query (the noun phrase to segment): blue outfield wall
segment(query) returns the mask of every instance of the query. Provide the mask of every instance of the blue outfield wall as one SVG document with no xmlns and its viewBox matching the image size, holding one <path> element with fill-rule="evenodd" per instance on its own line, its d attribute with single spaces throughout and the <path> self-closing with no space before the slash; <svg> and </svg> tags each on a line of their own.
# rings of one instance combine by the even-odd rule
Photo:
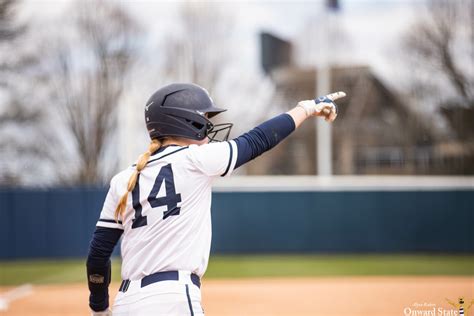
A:
<svg viewBox="0 0 474 316">
<path fill-rule="evenodd" d="M 215 192 L 213 198 L 212 216 L 213 220 L 213 242 L 212 251 L 216 253 L 294 253 L 380 252 L 443 252 L 474 253 L 474 232 L 473 228 L 474 190 L 417 191 L 283 192 Z M 82 257 L 87 255 L 88 245 L 106 193 L 105 189 L 89 188 L 34 190 L 9 189 L 0 191 L 0 259 Z"/>
<path fill-rule="evenodd" d="M 394 191 L 368 192 L 354 191 L 352 192 L 311 192 L 219 193 L 215 198 L 213 208 L 213 250 L 217 252 L 322 252 L 326 253 L 337 252 L 451 252 L 474 253 L 474 230 L 472 229 L 474 209 L 474 191 L 417 191 Z"/>
<path fill-rule="evenodd" d="M 1 247 L 0 258 L 37 258 L 60 257 L 78 257 L 87 255 L 88 247 L 106 193 L 106 189 L 84 189 L 25 190 L 0 190 L 0 241 Z"/>
</svg>

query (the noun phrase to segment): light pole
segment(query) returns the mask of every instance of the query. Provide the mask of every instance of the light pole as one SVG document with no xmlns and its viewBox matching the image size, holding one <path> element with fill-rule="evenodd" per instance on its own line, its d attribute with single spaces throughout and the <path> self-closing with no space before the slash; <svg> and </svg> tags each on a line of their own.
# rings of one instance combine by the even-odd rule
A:
<svg viewBox="0 0 474 316">
<path fill-rule="evenodd" d="M 331 92 L 331 49 L 331 36 L 331 26 L 333 25 L 336 13 L 339 7 L 337 0 L 327 0 L 325 4 L 324 11 L 321 17 L 321 21 L 317 23 L 315 33 L 321 32 L 321 36 L 315 41 L 316 45 L 323 44 L 319 47 L 320 51 L 319 58 L 316 62 L 315 88 L 316 96 L 322 96 Z M 317 174 L 321 176 L 330 176 L 333 174 L 332 161 L 332 128 L 331 124 L 321 119 L 316 120 L 316 166 Z"/>
</svg>

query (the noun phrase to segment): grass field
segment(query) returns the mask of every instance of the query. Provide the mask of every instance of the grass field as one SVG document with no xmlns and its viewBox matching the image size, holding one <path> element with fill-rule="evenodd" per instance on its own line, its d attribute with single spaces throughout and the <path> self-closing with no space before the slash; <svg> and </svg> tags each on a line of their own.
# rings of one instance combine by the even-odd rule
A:
<svg viewBox="0 0 474 316">
<path fill-rule="evenodd" d="M 206 279 L 219 278 L 286 277 L 344 276 L 386 276 L 405 275 L 434 276 L 438 275 L 453 276 L 474 276 L 474 255 L 267 255 L 265 256 L 212 256 L 205 277 Z M 33 261 L 6 261 L 0 262 L 0 285 L 15 285 L 27 283 L 38 284 L 68 283 L 85 282 L 85 260 L 37 260 Z M 120 281 L 120 261 L 116 259 L 113 263 L 113 281 Z"/>
</svg>

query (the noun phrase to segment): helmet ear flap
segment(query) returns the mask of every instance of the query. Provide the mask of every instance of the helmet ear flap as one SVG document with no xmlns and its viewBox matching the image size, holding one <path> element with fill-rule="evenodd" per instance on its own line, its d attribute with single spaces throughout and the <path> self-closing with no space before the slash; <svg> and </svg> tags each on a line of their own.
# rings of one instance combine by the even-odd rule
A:
<svg viewBox="0 0 474 316">
<path fill-rule="evenodd" d="M 191 125 L 195 127 L 196 129 L 200 130 L 204 128 L 204 126 L 208 125 L 207 124 L 203 124 L 199 122 L 193 121 L 189 121 Z"/>
</svg>

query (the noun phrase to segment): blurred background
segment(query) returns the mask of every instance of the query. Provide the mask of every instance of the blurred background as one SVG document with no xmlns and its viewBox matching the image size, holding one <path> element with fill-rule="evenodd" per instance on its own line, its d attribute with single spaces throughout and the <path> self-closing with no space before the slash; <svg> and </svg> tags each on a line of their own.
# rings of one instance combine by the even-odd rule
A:
<svg viewBox="0 0 474 316">
<path fill-rule="evenodd" d="M 474 200 L 474 6 L 472 0 L 351 0 L 262 1 L 0 0 L 0 217 L 0 303 L 7 302 L 18 285 L 81 282 L 79 294 L 87 296 L 83 266 L 90 238 L 112 175 L 134 162 L 149 142 L 143 116 L 144 103 L 155 90 L 170 82 L 194 82 L 208 89 L 216 104 L 229 110 L 217 118 L 217 122 L 234 122 L 231 137 L 236 137 L 269 118 L 293 107 L 298 101 L 342 90 L 349 95 L 338 103 L 339 115 L 334 124 L 308 121 L 278 147 L 237 170 L 233 178 L 217 181 L 213 203 L 213 255 L 208 274 L 210 280 L 239 277 L 300 277 L 369 275 L 382 276 L 400 275 L 459 276 L 439 283 L 436 294 L 420 287 L 413 294 L 398 292 L 401 298 L 392 314 L 402 314 L 417 299 L 446 303 L 445 296 L 473 298 L 474 255 L 473 210 Z M 360 315 L 371 315 L 375 290 L 362 299 Z M 310 305 L 301 315 L 328 314 Z M 211 314 L 232 314 L 214 308 L 210 299 Z M 87 297 L 78 310 L 87 312 Z M 247 314 L 264 315 L 257 308 Z M 120 279 L 116 260 L 115 281 Z"/>
<path fill-rule="evenodd" d="M 338 175 L 468 175 L 474 173 L 474 84 L 472 10 L 472 1 L 398 1 L 394 0 L 298 1 L 203 2 L 2 0 L 0 15 L 1 22 L 0 159 L 0 185 L 40 187 L 107 184 L 112 175 L 130 164 L 146 148 L 148 140 L 142 113 L 145 102 L 156 89 L 170 82 L 194 82 L 208 89 L 217 104 L 229 109 L 219 120 L 234 122 L 234 137 L 272 116 L 293 107 L 298 101 L 336 90 L 344 90 L 349 96 L 340 102 L 338 122 L 332 126 L 332 140 L 320 150 L 332 156 L 329 168 L 325 164 L 320 172 Z M 309 122 L 278 148 L 238 171 L 242 174 L 316 174 L 318 169 L 317 127 Z M 322 128 L 323 144 L 329 132 Z"/>
</svg>

